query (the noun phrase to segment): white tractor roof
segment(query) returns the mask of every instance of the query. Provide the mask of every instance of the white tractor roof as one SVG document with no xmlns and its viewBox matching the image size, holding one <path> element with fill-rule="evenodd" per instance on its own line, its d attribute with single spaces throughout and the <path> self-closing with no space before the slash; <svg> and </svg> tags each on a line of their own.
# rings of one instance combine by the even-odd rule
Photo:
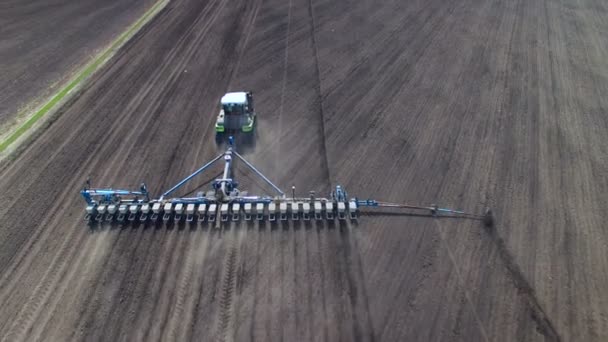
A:
<svg viewBox="0 0 608 342">
<path fill-rule="evenodd" d="M 221 99 L 221 104 L 245 104 L 247 101 L 247 93 L 245 92 L 229 92 L 224 95 Z"/>
</svg>

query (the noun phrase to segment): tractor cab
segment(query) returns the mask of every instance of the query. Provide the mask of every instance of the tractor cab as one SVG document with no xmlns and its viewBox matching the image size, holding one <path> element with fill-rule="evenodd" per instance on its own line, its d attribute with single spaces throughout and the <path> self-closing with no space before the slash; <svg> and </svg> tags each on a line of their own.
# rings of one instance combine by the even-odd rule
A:
<svg viewBox="0 0 608 342">
<path fill-rule="evenodd" d="M 252 132 L 255 121 L 255 116 L 256 116 L 253 105 L 253 97 L 251 92 L 228 92 L 221 99 L 221 109 L 218 115 L 215 127 L 217 133 L 222 133 L 227 130 L 231 131 L 238 130 L 245 132 Z"/>
</svg>

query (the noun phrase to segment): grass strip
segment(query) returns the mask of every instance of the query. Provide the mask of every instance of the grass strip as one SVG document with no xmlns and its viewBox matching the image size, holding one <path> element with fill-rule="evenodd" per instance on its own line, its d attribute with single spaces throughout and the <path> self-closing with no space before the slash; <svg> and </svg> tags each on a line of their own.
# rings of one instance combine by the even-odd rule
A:
<svg viewBox="0 0 608 342">
<path fill-rule="evenodd" d="M 32 127 L 37 121 L 43 117 L 59 102 L 71 91 L 102 66 L 114 50 L 115 50 L 123 44 L 153 16 L 160 9 L 159 7 L 167 3 L 166 1 L 159 1 L 151 8 L 139 19 L 133 24 L 114 41 L 109 48 L 108 48 L 95 59 L 88 64 L 64 87 L 57 93 L 45 104 L 22 124 L 13 131 L 5 140 L 0 143 L 0 153 L 4 152 L 7 148 Z"/>
</svg>

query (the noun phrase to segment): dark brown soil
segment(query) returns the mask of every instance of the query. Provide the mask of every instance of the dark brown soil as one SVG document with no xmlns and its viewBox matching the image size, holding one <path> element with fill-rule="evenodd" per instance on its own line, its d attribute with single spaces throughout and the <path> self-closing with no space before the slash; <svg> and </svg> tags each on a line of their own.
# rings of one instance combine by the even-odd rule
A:
<svg viewBox="0 0 608 342">
<path fill-rule="evenodd" d="M 106 47 L 122 32 L 153 4 L 154 0 L 46 0 L 42 1 L 26 0 L 3 0 L 0 4 L 0 125 L 7 123 L 21 111 L 27 108 L 31 110 L 57 91 L 72 75 Z"/>
<path fill-rule="evenodd" d="M 608 88 L 608 5 L 600 1 L 383 1 L 174 1 L 139 33 L 23 154 L 0 173 L 0 336 L 7 340 L 265 340 L 503 341 L 558 340 L 602 341 L 608 339 L 608 235 L 603 215 L 608 203 L 607 94 Z M 496 224 L 488 229 L 479 221 L 394 215 L 365 215 L 356 223 L 289 222 L 283 225 L 231 223 L 219 229 L 209 226 L 87 226 L 82 220 L 84 204 L 77 193 L 90 175 L 94 186 L 135 187 L 144 179 L 155 194 L 160 192 L 221 151 L 214 143 L 213 123 L 219 98 L 226 90 L 254 90 L 259 114 L 255 145 L 243 153 L 281 187 L 323 193 L 339 182 L 353 195 L 398 202 L 435 203 L 482 213 L 486 205 L 493 208 Z M 249 174 L 238 172 L 244 188 L 260 188 Z M 193 183 L 183 193 L 196 191 Z"/>
</svg>

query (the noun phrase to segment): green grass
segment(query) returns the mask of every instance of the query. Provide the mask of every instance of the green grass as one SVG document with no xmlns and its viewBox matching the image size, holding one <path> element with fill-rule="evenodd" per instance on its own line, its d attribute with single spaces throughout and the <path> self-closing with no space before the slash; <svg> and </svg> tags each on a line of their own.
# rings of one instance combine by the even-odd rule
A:
<svg viewBox="0 0 608 342">
<path fill-rule="evenodd" d="M 147 21 L 150 17 L 156 13 L 160 6 L 165 4 L 165 1 L 159 1 L 124 32 L 102 53 L 94 60 L 87 65 L 63 88 L 57 93 L 45 104 L 29 118 L 12 132 L 5 140 L 0 143 L 0 153 L 4 152 L 7 148 L 32 127 L 38 120 L 44 116 L 72 90 L 102 66 L 111 54 L 115 50 L 125 42 L 135 31 L 140 29 Z"/>
</svg>

